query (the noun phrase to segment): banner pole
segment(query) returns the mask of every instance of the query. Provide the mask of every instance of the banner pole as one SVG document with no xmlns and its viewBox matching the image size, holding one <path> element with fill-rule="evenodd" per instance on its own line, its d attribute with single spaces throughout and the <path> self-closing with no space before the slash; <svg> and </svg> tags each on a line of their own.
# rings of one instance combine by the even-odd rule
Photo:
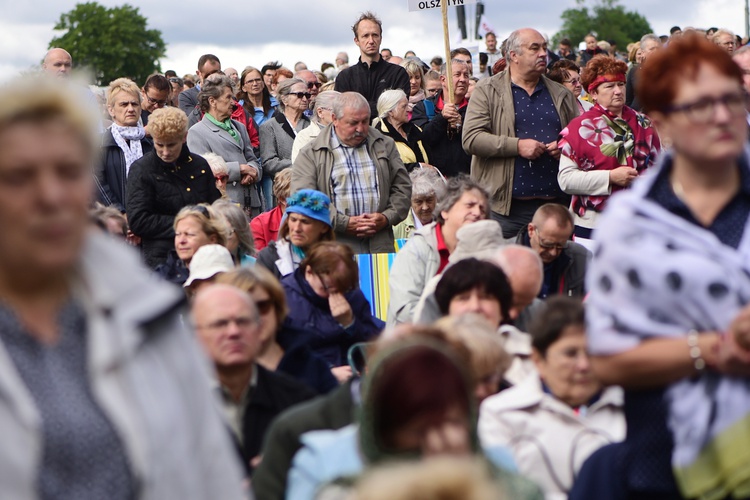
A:
<svg viewBox="0 0 750 500">
<path fill-rule="evenodd" d="M 454 104 L 454 91 L 452 73 L 452 66 L 449 31 L 448 20 L 448 14 L 447 5 L 449 0 L 441 0 L 441 6 L 443 22 L 444 40 L 446 59 L 445 57 L 446 65 L 446 79 L 448 92 L 448 96 L 445 100 L 446 103 Z"/>
</svg>

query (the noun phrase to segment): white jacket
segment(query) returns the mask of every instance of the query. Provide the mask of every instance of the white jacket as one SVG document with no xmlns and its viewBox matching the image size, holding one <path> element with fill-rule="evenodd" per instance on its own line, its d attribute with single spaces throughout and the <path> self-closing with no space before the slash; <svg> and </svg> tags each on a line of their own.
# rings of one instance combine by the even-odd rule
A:
<svg viewBox="0 0 750 500">
<path fill-rule="evenodd" d="M 527 376 L 520 384 L 488 398 L 481 405 L 478 429 L 481 442 L 484 447 L 500 445 L 507 446 L 512 452 L 521 474 L 533 480 L 543 488 L 548 499 L 564 499 L 584 461 L 597 449 L 612 442 L 621 441 L 625 436 L 625 420 L 622 412 L 623 394 L 619 387 L 606 388 L 597 402 L 578 414 L 569 406 L 543 391 L 538 374 Z"/>
<path fill-rule="evenodd" d="M 82 254 L 73 293 L 85 311 L 87 319 L 88 367 L 91 388 L 96 400 L 119 434 L 129 461 L 140 500 L 189 499 L 243 499 L 239 465 L 209 387 L 208 362 L 179 319 L 185 297 L 177 287 L 150 278 L 133 251 L 101 234 L 89 236 Z M 0 341 L 0 431 L 3 441 L 0 451 L 0 482 L 3 498 L 37 499 L 37 475 L 42 459 L 42 437 L 41 418 L 33 399 Z"/>
</svg>

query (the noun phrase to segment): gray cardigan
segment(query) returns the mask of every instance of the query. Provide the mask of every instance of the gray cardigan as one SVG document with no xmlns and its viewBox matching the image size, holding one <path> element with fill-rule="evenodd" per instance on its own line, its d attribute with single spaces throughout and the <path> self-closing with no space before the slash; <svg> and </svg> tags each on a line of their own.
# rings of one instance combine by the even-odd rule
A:
<svg viewBox="0 0 750 500">
<path fill-rule="evenodd" d="M 294 130 L 282 112 L 277 111 L 272 118 L 264 122 L 259 129 L 261 163 L 267 175 L 273 176 L 292 165 L 291 156 L 296 134 L 310 125 L 310 121 L 304 114 L 300 117 Z"/>
<path fill-rule="evenodd" d="M 205 116 L 202 120 L 191 127 L 188 132 L 187 143 L 189 150 L 193 153 L 201 155 L 207 152 L 212 152 L 222 157 L 227 164 L 229 177 L 227 185 L 227 195 L 245 209 L 254 208 L 259 212 L 261 205 L 256 183 L 262 178 L 262 170 L 255 155 L 245 126 L 239 122 L 232 120 L 232 124 L 240 136 L 240 142 L 235 141 L 229 134 L 210 121 Z M 240 164 L 247 164 L 259 171 L 255 185 L 245 186 L 241 184 Z M 250 206 L 245 202 L 249 194 Z"/>
</svg>

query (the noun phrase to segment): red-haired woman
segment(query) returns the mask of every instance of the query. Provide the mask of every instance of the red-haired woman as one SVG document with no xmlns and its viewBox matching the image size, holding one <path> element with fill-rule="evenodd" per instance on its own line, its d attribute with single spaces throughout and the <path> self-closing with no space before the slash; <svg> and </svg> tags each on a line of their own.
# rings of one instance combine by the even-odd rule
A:
<svg viewBox="0 0 750 500">
<path fill-rule="evenodd" d="M 588 270 L 589 298 L 587 303 L 588 347 L 594 372 L 605 384 L 625 387 L 626 441 L 600 449 L 584 466 L 569 498 L 710 499 L 747 498 L 750 491 L 750 275 L 750 165 L 746 145 L 748 134 L 747 97 L 742 84 L 742 73 L 726 51 L 695 34 L 676 40 L 647 59 L 639 76 L 638 97 L 663 136 L 669 138 L 673 147 L 661 156 L 657 167 L 629 190 L 612 199 L 595 232 L 598 249 Z"/>
<path fill-rule="evenodd" d="M 562 139 L 559 143 L 561 154 L 558 181 L 562 190 L 573 196 L 571 207 L 575 216 L 575 231 L 576 241 L 583 242 L 590 239 L 592 230 L 610 195 L 629 186 L 638 175 L 651 166 L 660 150 L 659 138 L 649 119 L 625 105 L 625 92 L 627 65 L 623 62 L 604 55 L 600 55 L 593 58 L 583 70 L 581 82 L 595 102 L 595 106 L 570 122 L 561 133 Z"/>
<path fill-rule="evenodd" d="M 280 335 L 278 341 L 285 350 L 301 343 L 306 344 L 319 356 L 328 362 L 335 376 L 342 382 L 351 375 L 351 369 L 347 364 L 347 351 L 355 343 L 371 340 L 378 336 L 384 325 L 382 321 L 372 316 L 369 303 L 359 288 L 358 269 L 351 249 L 343 244 L 329 241 L 318 243 L 311 248 L 294 273 L 285 277 L 282 281 L 290 311 L 284 323 L 297 331 L 304 331 L 307 335 L 292 338 Z"/>
</svg>

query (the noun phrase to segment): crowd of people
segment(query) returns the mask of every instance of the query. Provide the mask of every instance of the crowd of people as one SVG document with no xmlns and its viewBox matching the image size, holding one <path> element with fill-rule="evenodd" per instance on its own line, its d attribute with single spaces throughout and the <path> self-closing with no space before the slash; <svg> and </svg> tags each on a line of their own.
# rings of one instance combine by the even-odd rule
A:
<svg viewBox="0 0 750 500">
<path fill-rule="evenodd" d="M 475 71 L 469 50 L 457 47 L 445 63 L 382 49 L 382 23 L 367 11 L 351 27 L 361 56 L 350 64 L 346 52 L 314 72 L 301 63 L 225 68 L 213 53 L 200 56 L 195 77 L 155 74 L 140 85 L 125 77 L 110 82 L 101 105 L 90 91 L 66 80 L 74 61 L 62 47 L 49 50 L 39 73 L 4 85 L 0 94 L 0 335 L 0 425 L 7 440 L 0 453 L 0 484 L 9 498 L 381 499 L 750 499 L 750 230 L 750 152 L 748 148 L 750 49 L 727 30 L 672 29 L 669 38 L 647 33 L 622 56 L 614 45 L 587 34 L 577 54 L 568 38 L 553 52 L 544 36 L 532 28 L 515 29 L 502 43 L 490 32 Z M 379 318 L 365 283 L 368 279 L 387 297 L 387 311 Z M 387 276 L 364 275 L 375 254 L 389 254 Z"/>
</svg>

